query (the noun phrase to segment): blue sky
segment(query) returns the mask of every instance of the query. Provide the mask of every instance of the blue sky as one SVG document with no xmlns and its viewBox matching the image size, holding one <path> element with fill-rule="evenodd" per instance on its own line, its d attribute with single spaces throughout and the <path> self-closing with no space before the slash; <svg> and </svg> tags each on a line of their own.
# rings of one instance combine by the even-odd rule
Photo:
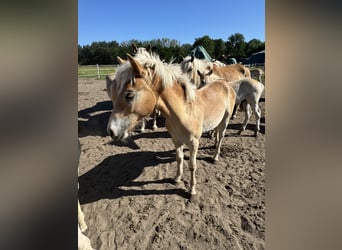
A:
<svg viewBox="0 0 342 250">
<path fill-rule="evenodd" d="M 233 0 L 174 0 L 170 1 L 154 0 L 149 0 L 145 1 L 139 0 L 101 0 L 97 1 L 91 0 L 78 0 L 78 45 L 82 45 L 90 44 L 95 41 L 116 41 L 120 43 L 134 39 L 141 41 L 148 41 L 154 39 L 168 38 L 177 40 L 182 44 L 188 43 L 193 44 L 196 39 L 207 35 L 212 39 L 222 39 L 226 41 L 230 35 L 237 33 L 243 34 L 246 42 L 254 38 L 265 42 L 265 0 L 247 0 L 241 1 Z"/>
</svg>

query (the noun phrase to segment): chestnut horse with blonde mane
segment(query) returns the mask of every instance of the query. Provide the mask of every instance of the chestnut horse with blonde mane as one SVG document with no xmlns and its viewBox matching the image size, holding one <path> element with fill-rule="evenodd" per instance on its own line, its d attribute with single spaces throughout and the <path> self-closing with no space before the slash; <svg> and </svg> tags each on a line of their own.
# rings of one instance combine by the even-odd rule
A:
<svg viewBox="0 0 342 250">
<path fill-rule="evenodd" d="M 196 85 L 197 88 L 201 88 L 204 84 L 202 83 L 197 71 L 204 72 L 210 70 L 212 70 L 214 74 L 219 76 L 223 79 L 227 81 L 239 80 L 243 78 L 250 78 L 251 76 L 250 72 L 248 68 L 241 64 L 233 64 L 225 66 L 219 66 L 216 64 L 207 60 L 198 59 L 193 56 L 186 56 L 181 63 L 181 66 L 183 73 L 187 74 L 192 82 Z"/>
<path fill-rule="evenodd" d="M 260 82 L 252 78 L 244 78 L 239 80 L 231 81 L 228 83 L 232 86 L 236 93 L 236 98 L 235 105 L 238 106 L 242 101 L 246 101 L 247 103 L 245 107 L 245 119 L 238 133 L 241 134 L 246 128 L 248 122 L 251 116 L 251 108 L 255 116 L 256 120 L 255 132 L 254 135 L 257 136 L 260 130 L 260 125 L 261 111 L 258 104 L 261 96 L 264 90 L 264 85 Z M 216 81 L 217 79 L 221 79 L 221 77 L 217 75 L 213 74 L 212 70 L 206 73 L 198 71 L 198 75 L 200 76 L 202 83 L 206 85 Z"/>
<path fill-rule="evenodd" d="M 118 69 L 114 80 L 116 84 L 112 85 L 113 106 L 113 110 L 108 122 L 107 131 L 113 140 L 123 140 L 129 135 L 129 131 L 134 127 L 137 121 L 150 114 L 157 107 L 161 112 L 165 120 L 166 127 L 171 136 L 176 149 L 177 173 L 175 178 L 175 182 L 180 182 L 183 174 L 184 155 L 183 150 L 184 144 L 188 147 L 190 152 L 189 167 L 191 172 L 190 189 L 191 196 L 196 194 L 196 179 L 195 175 L 197 167 L 196 158 L 200 140 L 202 133 L 210 130 L 215 129 L 216 133 L 216 151 L 213 159 L 218 161 L 220 152 L 220 146 L 225 135 L 225 131 L 232 113 L 235 102 L 235 92 L 231 86 L 225 81 L 220 80 L 212 83 L 197 91 L 186 75 L 183 74 L 179 65 L 163 63 L 157 54 L 146 55 L 142 54 L 138 54 L 133 57 L 127 53 L 129 62 L 122 65 Z"/>
</svg>

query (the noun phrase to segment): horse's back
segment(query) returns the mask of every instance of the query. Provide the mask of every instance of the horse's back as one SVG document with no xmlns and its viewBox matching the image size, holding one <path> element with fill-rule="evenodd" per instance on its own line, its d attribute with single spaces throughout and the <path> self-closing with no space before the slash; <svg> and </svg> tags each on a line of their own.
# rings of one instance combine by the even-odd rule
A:
<svg viewBox="0 0 342 250">
<path fill-rule="evenodd" d="M 211 105 L 208 106 L 215 106 L 215 109 L 222 109 L 222 111 L 228 109 L 230 110 L 235 104 L 236 91 L 235 93 L 235 91 L 229 83 L 228 81 L 222 80 L 217 80 L 213 82 L 200 89 L 198 91 L 204 99 L 205 106 Z"/>
<path fill-rule="evenodd" d="M 250 73 L 248 68 L 240 64 L 232 64 L 224 67 L 215 67 L 215 71 L 214 71 L 218 76 L 223 77 L 228 81 L 239 80 L 246 77 L 250 77 Z"/>
<path fill-rule="evenodd" d="M 259 100 L 264 89 L 264 85 L 260 82 L 252 78 L 245 78 L 239 81 L 231 82 L 231 83 L 233 86 L 236 82 L 238 86 L 237 91 L 238 100 L 241 96 L 241 98 L 245 96 L 246 97 L 252 98 L 255 100 Z"/>
</svg>

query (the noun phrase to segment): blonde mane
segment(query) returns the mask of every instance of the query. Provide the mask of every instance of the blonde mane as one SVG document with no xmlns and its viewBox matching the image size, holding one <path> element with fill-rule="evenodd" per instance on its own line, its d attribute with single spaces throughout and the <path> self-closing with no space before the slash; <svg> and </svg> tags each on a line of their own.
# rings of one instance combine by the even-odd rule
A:
<svg viewBox="0 0 342 250">
<path fill-rule="evenodd" d="M 134 59 L 140 63 L 144 68 L 148 70 L 152 70 L 154 74 L 158 75 L 161 80 L 162 87 L 167 88 L 173 86 L 175 81 L 185 88 L 185 97 L 188 102 L 194 101 L 195 97 L 195 88 L 186 75 L 182 73 L 180 66 L 175 64 L 162 62 L 159 57 L 156 53 L 139 53 L 134 56 Z M 121 90 L 123 84 L 133 77 L 133 71 L 129 62 L 127 62 L 119 66 L 117 70 L 116 77 L 118 85 L 119 91 Z"/>
</svg>

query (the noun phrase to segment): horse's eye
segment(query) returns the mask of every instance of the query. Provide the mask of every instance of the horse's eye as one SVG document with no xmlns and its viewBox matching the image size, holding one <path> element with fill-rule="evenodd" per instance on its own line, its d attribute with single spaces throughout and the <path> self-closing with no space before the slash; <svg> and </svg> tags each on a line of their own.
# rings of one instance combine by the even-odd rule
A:
<svg viewBox="0 0 342 250">
<path fill-rule="evenodd" d="M 127 91 L 125 95 L 125 99 L 129 102 L 130 102 L 134 99 L 135 93 L 132 91 Z"/>
</svg>

